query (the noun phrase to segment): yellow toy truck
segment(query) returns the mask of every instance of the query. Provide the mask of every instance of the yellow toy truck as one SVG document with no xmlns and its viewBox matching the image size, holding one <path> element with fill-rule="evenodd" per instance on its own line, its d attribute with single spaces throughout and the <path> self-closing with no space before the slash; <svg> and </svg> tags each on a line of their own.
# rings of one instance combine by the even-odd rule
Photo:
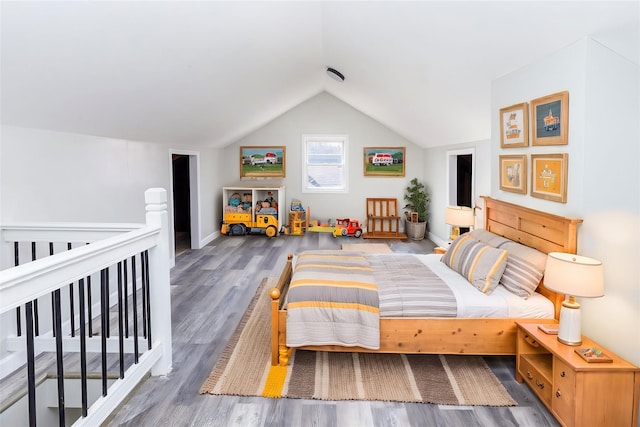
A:
<svg viewBox="0 0 640 427">
<path fill-rule="evenodd" d="M 256 221 L 252 222 L 252 213 L 225 213 L 223 223 L 221 229 L 221 233 L 227 235 L 263 234 L 270 238 L 276 236 L 278 233 L 278 221 L 275 215 L 271 214 L 256 214 Z"/>
</svg>

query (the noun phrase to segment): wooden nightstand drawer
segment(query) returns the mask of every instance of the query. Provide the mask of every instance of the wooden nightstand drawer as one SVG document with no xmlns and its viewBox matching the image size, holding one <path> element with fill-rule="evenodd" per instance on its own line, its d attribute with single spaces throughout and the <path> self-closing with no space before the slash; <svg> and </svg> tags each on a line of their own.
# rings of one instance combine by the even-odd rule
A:
<svg viewBox="0 0 640 427">
<path fill-rule="evenodd" d="M 554 358 L 553 375 L 553 395 L 552 408 L 563 421 L 570 425 L 574 425 L 575 403 L 576 397 L 575 393 L 576 375 L 574 369 L 557 358 Z"/>
<path fill-rule="evenodd" d="M 552 356 L 549 354 L 525 354 L 520 356 L 520 373 L 525 380 L 538 396 L 547 404 L 551 405 L 552 387 L 551 377 L 552 367 Z"/>
<path fill-rule="evenodd" d="M 619 357 L 586 337 L 582 337 L 582 347 L 598 347 L 612 358 L 611 363 L 588 363 L 573 351 L 577 348 L 560 343 L 555 335 L 548 335 L 538 329 L 538 324 L 531 322 L 516 322 L 518 329 L 518 336 L 516 348 L 516 380 L 520 382 L 525 381 L 563 426 L 572 427 L 591 427 L 614 426 L 638 427 L 638 405 L 640 393 L 640 369 Z"/>
</svg>

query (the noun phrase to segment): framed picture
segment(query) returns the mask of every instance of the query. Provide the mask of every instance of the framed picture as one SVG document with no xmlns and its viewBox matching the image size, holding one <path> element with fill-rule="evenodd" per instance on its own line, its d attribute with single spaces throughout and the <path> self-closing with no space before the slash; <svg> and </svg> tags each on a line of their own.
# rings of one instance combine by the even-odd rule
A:
<svg viewBox="0 0 640 427">
<path fill-rule="evenodd" d="M 499 155 L 500 173 L 500 190 L 523 194 L 527 194 L 527 159 L 526 155 Z"/>
<path fill-rule="evenodd" d="M 528 108 L 527 102 L 500 109 L 501 148 L 527 147 L 529 145 Z"/>
<path fill-rule="evenodd" d="M 246 177 L 256 178 L 261 177 L 275 178 L 276 177 L 285 177 L 286 157 L 286 146 L 240 146 L 240 174 L 241 178 Z"/>
<path fill-rule="evenodd" d="M 405 177 L 405 147 L 363 147 L 363 166 L 364 176 L 382 176 Z"/>
<path fill-rule="evenodd" d="M 530 101 L 533 119 L 532 134 L 532 145 L 536 146 L 559 145 L 564 145 L 568 144 L 568 126 L 569 96 L 567 91 L 564 91 Z"/>
<path fill-rule="evenodd" d="M 531 187 L 531 196 L 562 203 L 566 203 L 567 197 L 568 154 L 564 153 L 557 154 L 531 154 L 531 178 L 532 182 Z"/>
</svg>

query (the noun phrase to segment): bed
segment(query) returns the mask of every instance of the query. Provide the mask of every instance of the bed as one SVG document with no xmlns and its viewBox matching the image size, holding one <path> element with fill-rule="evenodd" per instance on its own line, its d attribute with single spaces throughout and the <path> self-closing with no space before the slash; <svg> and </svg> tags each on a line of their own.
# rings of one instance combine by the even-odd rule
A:
<svg viewBox="0 0 640 427">
<path fill-rule="evenodd" d="M 507 314 L 496 317 L 392 317 L 379 317 L 379 342 L 374 346 L 316 345 L 301 345 L 294 348 L 321 351 L 397 353 L 408 354 L 463 354 L 486 355 L 513 355 L 516 351 L 516 333 L 515 320 L 532 319 L 525 312 L 524 317 L 513 317 Z M 485 231 L 511 243 L 523 245 L 545 254 L 556 251 L 575 253 L 577 248 L 577 227 L 583 220 L 546 213 L 484 196 Z M 269 290 L 271 301 L 271 365 L 286 365 L 292 346 L 288 346 L 287 329 L 287 297 L 294 269 L 294 257 L 290 255 L 275 287 Z M 551 303 L 551 315 L 546 318 L 535 318 L 540 323 L 554 322 L 558 317 L 564 295 L 558 294 L 546 288 L 542 279 L 535 289 L 535 297 L 543 297 Z M 390 253 L 389 257 L 398 256 Z"/>
</svg>

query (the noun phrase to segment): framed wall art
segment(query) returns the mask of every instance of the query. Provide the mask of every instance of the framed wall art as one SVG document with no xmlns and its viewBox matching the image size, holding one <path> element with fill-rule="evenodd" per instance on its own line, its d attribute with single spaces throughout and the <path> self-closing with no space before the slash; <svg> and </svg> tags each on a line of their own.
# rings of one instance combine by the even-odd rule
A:
<svg viewBox="0 0 640 427">
<path fill-rule="evenodd" d="M 500 139 L 501 148 L 527 147 L 529 144 L 528 105 L 527 102 L 500 109 L 500 121 L 501 141 Z"/>
<path fill-rule="evenodd" d="M 364 176 L 382 176 L 405 177 L 405 159 L 406 147 L 363 147 L 363 166 Z"/>
<path fill-rule="evenodd" d="M 501 155 L 499 158 L 500 182 L 500 190 L 523 194 L 527 193 L 527 155 Z"/>
<path fill-rule="evenodd" d="M 531 102 L 532 118 L 532 145 L 537 146 L 560 145 L 568 145 L 569 93 L 565 91 L 532 100 Z"/>
<path fill-rule="evenodd" d="M 531 154 L 531 196 L 562 203 L 566 203 L 567 196 L 568 158 L 567 153 L 560 153 L 556 154 Z"/>
<path fill-rule="evenodd" d="M 251 178 L 265 177 L 272 178 L 285 177 L 286 157 L 286 146 L 240 146 L 240 178 L 248 177 Z"/>
</svg>

